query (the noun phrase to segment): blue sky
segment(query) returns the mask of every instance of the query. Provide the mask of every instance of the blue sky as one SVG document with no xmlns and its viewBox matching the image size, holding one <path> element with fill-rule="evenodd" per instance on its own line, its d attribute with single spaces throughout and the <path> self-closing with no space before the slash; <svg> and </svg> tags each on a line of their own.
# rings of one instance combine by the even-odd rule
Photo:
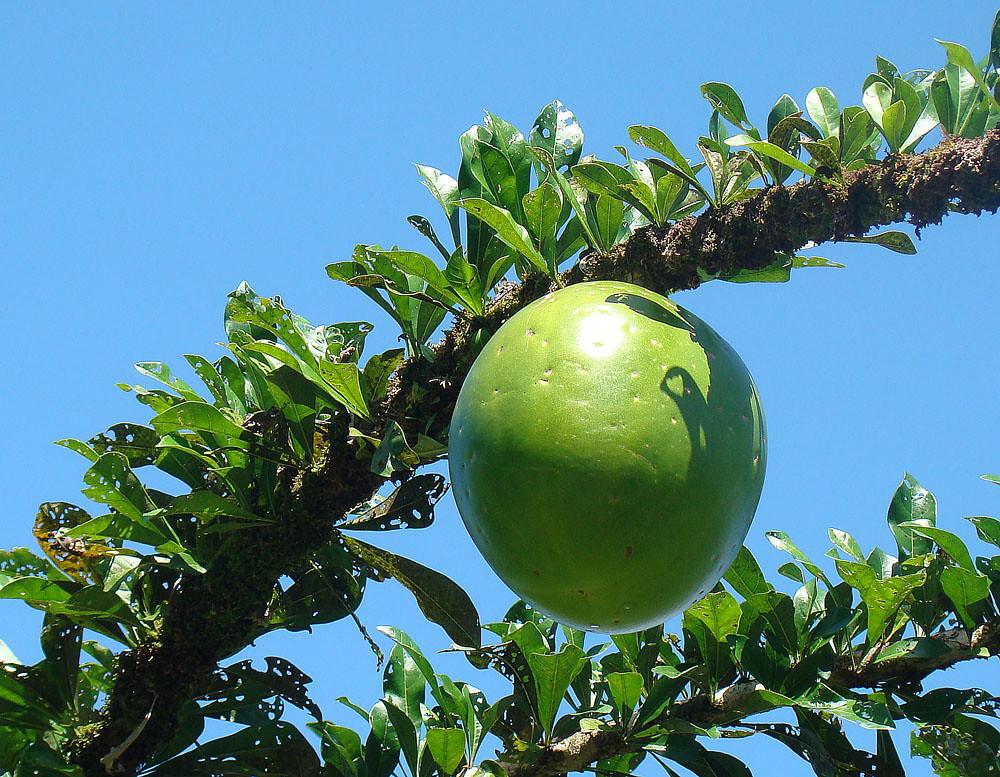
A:
<svg viewBox="0 0 1000 777">
<path fill-rule="evenodd" d="M 218 356 L 224 295 L 244 279 L 318 323 L 368 318 L 378 326 L 370 351 L 390 346 L 396 332 L 364 296 L 326 279 L 323 267 L 365 241 L 424 249 L 404 217 L 437 212 L 411 167 L 417 161 L 455 172 L 458 136 L 488 109 L 526 128 L 542 105 L 558 97 L 576 113 L 587 135 L 586 150 L 607 156 L 632 122 L 661 125 L 689 155 L 710 114 L 697 86 L 720 79 L 736 86 L 757 123 L 784 91 L 801 102 L 812 86 L 827 85 L 846 103 L 860 101 L 860 84 L 879 53 L 906 69 L 943 62 L 935 37 L 966 42 L 978 56 L 984 52 L 995 3 L 967 2 L 792 3 L 468 4 L 298 4 L 282 14 L 274 4 L 4 4 L 0 9 L 0 96 L 0 258 L 7 278 L 0 313 L 3 333 L 0 469 L 5 503 L 0 546 L 31 545 L 30 524 L 40 501 L 77 501 L 84 461 L 50 443 L 65 436 L 86 437 L 119 420 L 145 421 L 148 415 L 114 383 L 135 380 L 131 364 L 144 359 L 180 363 L 183 352 Z M 785 561 L 763 539 L 764 530 L 782 528 L 815 557 L 825 551 L 827 526 L 850 530 L 864 546 L 892 544 L 883 520 L 893 488 L 908 469 L 937 494 L 943 525 L 971 536 L 962 516 L 1000 513 L 1000 490 L 978 480 L 980 473 L 1000 470 L 1000 413 L 996 399 L 1000 218 L 953 217 L 924 233 L 913 258 L 862 245 L 825 246 L 819 253 L 849 265 L 843 270 L 806 270 L 784 285 L 712 285 L 676 297 L 730 341 L 750 368 L 760 389 L 770 435 L 769 474 L 748 543 L 768 570 Z M 368 707 L 380 694 L 372 656 L 348 620 L 302 635 L 268 635 L 248 655 L 286 654 L 315 678 L 314 695 L 333 718 L 354 723 L 334 699 L 343 693 Z M 386 545 L 450 575 L 470 591 L 486 620 L 499 618 L 513 598 L 479 559 L 448 497 L 431 529 L 384 537 Z M 443 633 L 424 623 L 409 596 L 389 583 L 371 587 L 359 614 L 369 626 L 391 623 L 410 631 L 428 650 L 447 646 Z M 37 658 L 37 612 L 0 601 L 0 635 L 24 661 Z M 809 774 L 808 766 L 776 745 L 753 740 L 737 750 L 757 773 Z M 501 687 L 452 656 L 440 659 L 443 669 L 498 693 Z M 946 679 L 957 685 L 986 684 L 990 669 L 954 669 Z M 930 774 L 926 762 L 914 762 L 911 774 Z"/>
</svg>

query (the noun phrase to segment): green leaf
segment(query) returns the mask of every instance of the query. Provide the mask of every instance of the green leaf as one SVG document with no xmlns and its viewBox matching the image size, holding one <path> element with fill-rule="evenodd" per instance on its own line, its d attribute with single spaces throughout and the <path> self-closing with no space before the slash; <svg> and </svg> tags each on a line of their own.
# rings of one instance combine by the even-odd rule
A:
<svg viewBox="0 0 1000 777">
<path fill-rule="evenodd" d="M 897 101 L 890 104 L 883 112 L 881 126 L 890 150 L 894 152 L 902 150 L 903 139 L 907 129 L 907 116 L 905 104 L 901 101 Z"/>
<path fill-rule="evenodd" d="M 527 228 L 534 237 L 548 266 L 555 262 L 556 234 L 561 218 L 562 202 L 558 192 L 550 183 L 545 182 L 524 196 L 523 205 Z"/>
<path fill-rule="evenodd" d="M 204 432 L 219 436 L 239 439 L 244 433 L 243 428 L 228 417 L 218 408 L 203 402 L 195 402 L 185 401 L 165 410 L 151 420 L 151 425 L 161 434 L 186 430 Z"/>
<path fill-rule="evenodd" d="M 417 730 L 414 721 L 403 711 L 390 702 L 386 701 L 384 707 L 395 734 L 397 740 L 412 775 L 419 775 L 419 755 Z"/>
<path fill-rule="evenodd" d="M 364 418 L 370 418 L 371 414 L 364 391 L 361 385 L 361 378 L 357 364 L 350 362 L 332 362 L 324 360 L 319 363 L 320 373 L 327 384 L 333 388 L 335 397 L 351 412 Z"/>
<path fill-rule="evenodd" d="M 817 165 L 817 175 L 820 173 L 818 167 L 827 167 L 837 176 L 842 175 L 842 165 L 837 151 L 831 145 L 829 141 L 806 141 L 801 144 L 810 154 L 813 162 Z"/>
<path fill-rule="evenodd" d="M 940 581 L 942 589 L 954 605 L 957 613 L 965 626 L 970 629 L 975 627 L 977 620 L 969 608 L 984 600 L 989 595 L 990 587 L 990 579 L 962 567 L 947 567 L 941 572 Z"/>
<path fill-rule="evenodd" d="M 387 709 L 385 703 L 380 701 L 373 706 L 369 714 L 370 732 L 365 745 L 365 761 L 368 777 L 389 777 L 395 769 L 399 759 L 400 746 L 394 730 L 390 724 Z"/>
<path fill-rule="evenodd" d="M 387 393 L 390 377 L 404 361 L 404 350 L 396 348 L 388 350 L 380 354 L 376 354 L 368 358 L 363 371 L 363 376 L 365 387 L 365 393 L 373 404 L 378 404 L 384 399 Z"/>
<path fill-rule="evenodd" d="M 941 125 L 946 132 L 968 136 L 981 134 L 981 132 L 967 134 L 974 116 L 984 111 L 976 111 L 980 106 L 984 107 L 976 80 L 970 73 L 957 65 L 949 63 L 935 77 L 930 90 L 932 102 Z"/>
<path fill-rule="evenodd" d="M 998 11 L 995 17 L 991 33 L 990 62 L 994 69 L 1000 70 L 1000 11 Z"/>
<path fill-rule="evenodd" d="M 66 531 L 65 536 L 72 538 L 105 538 L 130 541 L 157 547 L 176 541 L 176 537 L 162 521 L 157 526 L 145 516 L 136 519 L 120 513 L 114 513 L 90 519 Z"/>
<path fill-rule="evenodd" d="M 828 531 L 829 537 L 836 547 L 842 550 L 857 561 L 864 561 L 865 559 L 863 552 L 860 546 L 851 534 L 831 527 Z"/>
<path fill-rule="evenodd" d="M 746 146 L 759 156 L 775 160 L 781 164 L 813 177 L 816 173 L 815 168 L 801 161 L 783 149 L 767 141 L 755 140 L 746 134 L 740 134 L 727 139 L 726 143 L 733 146 Z"/>
<path fill-rule="evenodd" d="M 934 541 L 944 552 L 963 568 L 975 572 L 975 567 L 971 555 L 963 540 L 953 533 L 949 531 L 915 522 L 900 524 L 899 527 Z"/>
<path fill-rule="evenodd" d="M 916 249 L 910 236 L 905 233 L 897 231 L 887 231 L 882 233 L 861 237 L 850 237 L 842 238 L 843 242 L 867 243 L 881 246 L 897 253 L 909 255 L 916 254 Z"/>
<path fill-rule="evenodd" d="M 445 277 L 449 285 L 449 291 L 471 312 L 477 316 L 481 316 L 485 313 L 484 302 L 484 290 L 478 270 L 475 265 L 468 261 L 460 249 L 456 249 L 448 259 L 444 272 Z"/>
<path fill-rule="evenodd" d="M 796 705 L 813 711 L 832 714 L 868 729 L 883 730 L 893 729 L 894 725 L 891 714 L 886 705 L 876 701 L 845 698 L 835 691 L 820 683 L 815 689 L 795 700 Z"/>
<path fill-rule="evenodd" d="M 983 76 L 982 72 L 977 66 L 969 50 L 963 45 L 952 42 L 937 40 L 946 50 L 948 61 L 966 70 L 976 81 L 985 97 L 992 105 L 995 110 L 1000 111 L 1000 104 L 994 96 Z"/>
<path fill-rule="evenodd" d="M 530 132 L 528 141 L 531 147 L 543 150 L 551 157 L 557 170 L 567 169 L 579 161 L 584 139 L 584 134 L 574 114 L 558 101 L 554 101 L 545 107 L 537 117 Z"/>
<path fill-rule="evenodd" d="M 342 775 L 358 776 L 358 766 L 362 756 L 361 740 L 359 734 L 351 729 L 325 721 L 320 723 L 312 722 L 306 726 L 321 736 L 322 755 L 325 763 L 334 767 Z"/>
<path fill-rule="evenodd" d="M 801 568 L 794 562 L 787 562 L 782 564 L 778 568 L 778 573 L 789 579 L 799 583 L 805 583 L 805 575 Z"/>
<path fill-rule="evenodd" d="M 425 680 L 422 670 L 409 652 L 399 644 L 395 644 L 389 656 L 384 674 L 383 695 L 385 701 L 406 713 L 416 728 L 421 724 L 421 706 L 425 700 Z"/>
<path fill-rule="evenodd" d="M 892 105 L 892 88 L 882 81 L 876 81 L 866 88 L 863 95 L 863 103 L 865 108 L 878 128 L 884 131 L 884 113 Z"/>
<path fill-rule="evenodd" d="M 742 545 L 736 558 L 725 574 L 724 578 L 738 594 L 748 599 L 752 595 L 766 593 L 774 588 L 766 580 L 758 563 L 749 549 Z"/>
<path fill-rule="evenodd" d="M 302 776 L 318 774 L 320 767 L 317 755 L 295 726 L 288 722 L 277 721 L 263 725 L 250 727 L 224 737 L 201 744 L 186 752 L 158 765 L 149 773 L 150 777 L 252 777 L 260 775 L 289 775 Z"/>
<path fill-rule="evenodd" d="M 431 193 L 442 207 L 449 221 L 455 245 L 460 243 L 460 237 L 458 217 L 456 202 L 459 196 L 458 182 L 452 177 L 433 167 L 417 164 L 415 166 L 423 184 Z"/>
<path fill-rule="evenodd" d="M 629 137 L 636 143 L 644 146 L 661 154 L 673 164 L 664 165 L 669 171 L 677 175 L 694 187 L 710 203 L 714 200 L 697 179 L 695 170 L 678 150 L 668 136 L 656 127 L 639 125 L 633 125 L 628 128 Z M 649 160 L 653 162 L 658 160 Z"/>
<path fill-rule="evenodd" d="M 152 507 L 149 496 L 142 484 L 131 469 L 125 456 L 118 453 L 104 453 L 85 474 L 83 479 L 87 486 L 81 493 L 95 501 L 106 505 L 135 520 L 141 520 L 144 512 Z"/>
<path fill-rule="evenodd" d="M 465 734 L 460 728 L 430 728 L 427 733 L 427 745 L 435 761 L 441 768 L 444 774 L 453 774 L 465 756 Z"/>
<path fill-rule="evenodd" d="M 893 496 L 888 510 L 887 519 L 890 528 L 896 540 L 901 559 L 911 556 L 929 553 L 932 548 L 932 541 L 913 532 L 911 528 L 901 525 L 915 523 L 931 528 L 936 524 L 937 506 L 935 497 L 920 485 L 918 481 L 909 473 L 905 473 Z"/>
<path fill-rule="evenodd" d="M 141 374 L 152 378 L 173 389 L 184 399 L 194 401 L 204 401 L 185 381 L 172 375 L 170 368 L 166 364 L 159 362 L 139 362 L 134 365 L 135 369 Z"/>
<path fill-rule="evenodd" d="M 644 683 L 642 675 L 636 672 L 614 672 L 604 676 L 609 691 L 619 716 L 634 709 L 638 703 L 642 694 Z"/>
<path fill-rule="evenodd" d="M 289 575 L 294 583 L 285 590 L 278 589 L 276 599 L 269 607 L 269 627 L 299 631 L 309 629 L 316 624 L 335 621 L 352 613 L 360 603 L 364 590 L 366 580 L 365 569 L 358 570 L 353 567 L 353 560 L 344 545 L 335 538 L 327 543 L 308 560 L 305 568 Z"/>
<path fill-rule="evenodd" d="M 44 559 L 36 555 L 27 548 L 18 547 L 8 550 L 0 550 L 0 582 L 22 576 L 55 577 L 61 579 L 68 579 L 61 572 Z M 88 514 L 80 508 L 64 503 L 44 503 L 39 507 L 39 512 L 51 510 L 65 510 L 74 511 L 76 516 L 86 520 Z M 53 522 L 52 527 L 59 527 L 59 522 Z"/>
<path fill-rule="evenodd" d="M 806 109 L 810 117 L 819 129 L 825 138 L 839 135 L 840 123 L 840 109 L 837 99 L 831 90 L 825 87 L 816 87 L 809 92 L 806 98 Z"/>
<path fill-rule="evenodd" d="M 625 212 L 625 204 L 620 197 L 603 196 L 589 197 L 588 210 L 593 219 L 594 231 L 599 239 L 599 247 L 603 253 L 607 253 L 613 245 L 615 245 L 622 234 L 622 229 Z"/>
<path fill-rule="evenodd" d="M 561 702 L 574 678 L 581 671 L 587 660 L 583 650 L 575 645 L 567 642 L 558 653 L 551 653 L 543 649 L 532 652 L 528 652 L 525 656 L 532 676 L 536 694 L 539 722 L 545 732 L 550 733 Z"/>
<path fill-rule="evenodd" d="M 402 528 L 424 528 L 431 525 L 434 515 L 434 506 L 447 490 L 445 479 L 440 474 L 419 474 L 406 480 L 393 492 L 356 516 L 340 524 L 337 528 L 356 531 L 384 531 Z"/>
<path fill-rule="evenodd" d="M 370 255 L 384 258 L 401 272 L 423 280 L 431 290 L 435 292 L 448 302 L 454 302 L 455 298 L 450 291 L 448 282 L 441 270 L 432 259 L 421 253 L 412 251 L 394 250 L 381 251 L 372 249 Z"/>
<path fill-rule="evenodd" d="M 975 527 L 978 535 L 982 540 L 1000 548 L 1000 520 L 986 516 L 975 516 L 967 518 Z"/>
<path fill-rule="evenodd" d="M 912 592 L 927 580 L 924 570 L 914 574 L 903 575 L 882 580 L 878 579 L 876 571 L 866 563 L 838 560 L 836 566 L 843 580 L 859 591 L 861 597 L 868 609 L 868 644 L 872 645 L 880 638 L 893 617 Z"/>
<path fill-rule="evenodd" d="M 740 606 L 728 591 L 716 591 L 708 594 L 685 611 L 689 615 L 705 624 L 709 631 L 719 642 L 723 642 L 730 636 L 737 632 L 741 614 Z"/>
<path fill-rule="evenodd" d="M 438 680 L 429 661 L 416 643 L 407 633 L 400 629 L 388 626 L 379 626 L 378 631 L 384 634 L 394 641 L 405 652 L 420 671 L 426 683 L 433 689 L 437 688 Z"/>
<path fill-rule="evenodd" d="M 701 85 L 701 91 L 703 95 L 722 116 L 733 124 L 745 129 L 745 125 L 749 124 L 745 109 L 742 101 L 733 87 L 725 83 L 717 82 L 709 82 Z"/>
<path fill-rule="evenodd" d="M 203 519 L 212 519 L 222 517 L 236 518 L 253 523 L 272 523 L 272 519 L 267 518 L 257 515 L 231 500 L 209 491 L 196 491 L 191 493 L 174 497 L 165 507 L 154 512 L 164 515 L 194 515 Z"/>
<path fill-rule="evenodd" d="M 823 570 L 809 559 L 791 540 L 785 532 L 781 531 L 769 531 L 764 534 L 771 545 L 777 549 L 788 553 L 808 571 L 816 577 L 822 580 L 829 586 L 829 582 Z"/>
<path fill-rule="evenodd" d="M 935 773 L 941 777 L 983 777 L 1000 772 L 1000 732 L 988 723 L 965 715 L 959 715 L 949 720 L 949 725 L 928 725 L 915 728 L 911 735 L 911 753 L 931 760 Z"/>
<path fill-rule="evenodd" d="M 862 163 L 867 163 L 873 160 L 876 149 L 880 141 L 880 132 L 874 125 L 870 115 L 865 109 L 859 106 L 848 106 L 843 111 L 841 115 L 840 137 L 840 159 L 845 167 Z"/>
<path fill-rule="evenodd" d="M 789 94 L 783 94 L 776 102 L 769 113 L 767 119 L 767 135 L 769 140 L 776 143 L 775 136 L 775 131 L 783 120 L 788 117 L 801 114 L 800 108 Z"/>
<path fill-rule="evenodd" d="M 740 606 L 729 592 L 722 591 L 708 594 L 685 611 L 683 618 L 683 627 L 695 637 L 702 659 L 706 666 L 712 688 L 714 689 L 722 675 L 731 665 L 729 638 L 737 633 L 742 612 Z M 684 654 L 687 658 L 687 647 Z"/>
<path fill-rule="evenodd" d="M 816 579 L 812 579 L 805 582 L 795 593 L 793 598 L 795 630 L 800 634 L 799 646 L 804 648 L 804 641 L 809 629 L 810 621 L 814 613 L 822 610 L 822 602 Z"/>
<path fill-rule="evenodd" d="M 523 256 L 544 273 L 549 274 L 550 269 L 545 260 L 532 243 L 528 231 L 521 225 L 516 222 L 510 212 L 496 206 L 481 198 L 466 198 L 458 202 L 459 206 L 467 211 L 496 231 L 497 236 L 503 243 Z"/>
<path fill-rule="evenodd" d="M 470 598 L 459 586 L 443 575 L 413 561 L 352 538 L 344 537 L 347 546 L 356 556 L 385 574 L 394 578 L 412 593 L 425 617 L 442 627 L 451 639 L 461 646 L 477 648 L 481 645 L 480 623 L 478 614 Z"/>
<path fill-rule="evenodd" d="M 125 456 L 130 466 L 135 467 L 153 464 L 159 452 L 157 447 L 160 437 L 154 429 L 142 425 L 127 423 L 119 423 L 111 426 L 104 432 L 89 438 L 88 443 L 97 454 L 112 452 L 119 453 Z"/>
</svg>

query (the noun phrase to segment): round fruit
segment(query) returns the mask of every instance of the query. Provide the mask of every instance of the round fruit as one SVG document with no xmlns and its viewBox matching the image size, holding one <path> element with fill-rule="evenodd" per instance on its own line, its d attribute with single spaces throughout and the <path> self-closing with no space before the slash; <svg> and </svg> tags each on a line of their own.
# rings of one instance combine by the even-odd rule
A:
<svg viewBox="0 0 1000 777">
<path fill-rule="evenodd" d="M 736 555 L 748 531 L 761 492 L 765 466 L 765 423 L 754 383 L 737 353 L 703 321 L 664 297 L 634 285 L 614 281 L 570 285 L 533 302 L 504 323 L 478 356 L 461 390 L 451 424 L 449 464 L 456 504 L 474 541 L 493 570 L 519 597 L 560 622 L 589 630 L 626 632 L 654 626 L 691 604 L 716 584 Z"/>
</svg>

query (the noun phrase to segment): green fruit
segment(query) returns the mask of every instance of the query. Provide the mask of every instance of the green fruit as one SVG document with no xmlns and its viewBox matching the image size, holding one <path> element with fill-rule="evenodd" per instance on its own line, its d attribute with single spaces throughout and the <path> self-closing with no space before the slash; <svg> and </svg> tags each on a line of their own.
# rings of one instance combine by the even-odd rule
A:
<svg viewBox="0 0 1000 777">
<path fill-rule="evenodd" d="M 479 354 L 460 392 L 451 425 L 449 466 L 457 506 L 477 547 L 500 578 L 523 599 L 559 622 L 590 630 L 622 632 L 651 627 L 689 606 L 717 583 L 735 557 L 747 533 L 761 493 L 765 467 L 764 419 L 755 386 L 738 354 L 702 320 L 662 296 L 628 283 L 594 282 L 566 287 L 530 304 L 503 325 Z"/>
</svg>

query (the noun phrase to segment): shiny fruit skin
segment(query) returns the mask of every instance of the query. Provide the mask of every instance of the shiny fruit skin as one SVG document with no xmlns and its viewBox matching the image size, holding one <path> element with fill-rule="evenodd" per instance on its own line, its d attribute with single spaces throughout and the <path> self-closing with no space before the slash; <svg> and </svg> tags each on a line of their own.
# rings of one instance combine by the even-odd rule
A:
<svg viewBox="0 0 1000 777">
<path fill-rule="evenodd" d="M 765 427 L 760 402 L 751 377 L 737 353 L 704 322 L 666 298 L 635 285 L 601 281 L 568 286 L 531 303 L 506 322 L 483 348 L 461 389 L 450 428 L 449 467 L 457 506 L 472 538 L 492 569 L 518 596 L 561 623 L 593 631 L 628 632 L 656 625 L 693 603 L 717 583 L 735 557 L 747 533 L 761 494 L 765 467 Z"/>
</svg>

